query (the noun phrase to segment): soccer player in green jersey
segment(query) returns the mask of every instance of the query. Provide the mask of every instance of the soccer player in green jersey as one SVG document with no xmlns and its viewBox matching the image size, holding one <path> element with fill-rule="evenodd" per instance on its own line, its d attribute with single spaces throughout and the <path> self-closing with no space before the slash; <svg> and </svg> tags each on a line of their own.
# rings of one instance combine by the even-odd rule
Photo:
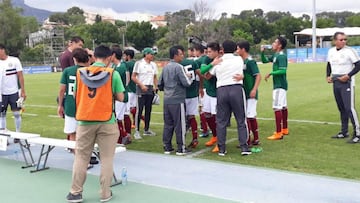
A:
<svg viewBox="0 0 360 203">
<path fill-rule="evenodd" d="M 258 125 L 256 117 L 257 113 L 256 109 L 257 109 L 258 92 L 258 88 L 261 80 L 261 76 L 256 61 L 249 55 L 250 45 L 248 41 L 243 41 L 237 44 L 237 54 L 243 58 L 245 64 L 243 72 L 244 74 L 243 82 L 246 98 L 246 110 L 247 122 L 249 133 L 252 132 L 253 136 L 252 142 L 249 135 L 248 145 L 252 144 L 253 145 L 257 145 L 260 143 L 258 129 Z M 236 75 L 234 78 L 240 77 Z"/>
<path fill-rule="evenodd" d="M 273 109 L 275 114 L 276 130 L 273 135 L 269 136 L 268 139 L 273 140 L 278 140 L 283 138 L 283 135 L 288 135 L 289 131 L 288 130 L 288 117 L 287 100 L 286 95 L 288 87 L 287 78 L 286 76 L 288 63 L 287 57 L 284 51 L 287 44 L 287 40 L 285 38 L 278 36 L 272 44 L 272 50 L 276 52 L 270 57 L 266 57 L 264 53 L 264 47 L 261 47 L 261 58 L 263 63 L 273 62 L 273 67 L 272 71 L 265 76 L 265 82 L 273 75 Z"/>
<path fill-rule="evenodd" d="M 127 130 L 131 129 L 131 121 L 129 126 L 128 125 L 126 129 L 124 126 L 123 122 L 125 118 L 125 114 L 129 114 L 130 110 L 128 105 L 127 106 L 128 100 L 128 96 L 126 87 L 125 89 L 124 96 L 124 101 L 120 102 L 121 101 L 115 101 L 115 111 L 118 124 L 118 126 L 120 134 L 118 141 L 119 144 L 125 144 L 123 145 L 130 144 L 131 142 L 131 132 L 125 130 L 127 129 Z M 112 48 L 112 59 L 111 57 L 112 67 L 118 72 L 119 72 L 122 82 L 125 88 L 130 81 L 130 76 L 125 63 L 121 61 L 122 57 L 122 51 L 118 45 L 113 45 Z M 129 125 L 129 122 L 126 124 Z"/>
<path fill-rule="evenodd" d="M 58 114 L 61 118 L 65 117 L 64 129 L 64 133 L 68 134 L 69 140 L 75 140 L 77 122 L 75 119 L 75 110 L 74 89 L 74 85 L 76 78 L 76 72 L 79 67 L 85 67 L 89 66 L 89 58 L 88 54 L 84 49 L 80 48 L 75 48 L 72 53 L 76 65 L 68 67 L 63 71 L 60 82 L 59 99 L 58 108 L 57 110 Z M 65 103 L 63 104 L 64 98 L 65 96 Z"/>
</svg>

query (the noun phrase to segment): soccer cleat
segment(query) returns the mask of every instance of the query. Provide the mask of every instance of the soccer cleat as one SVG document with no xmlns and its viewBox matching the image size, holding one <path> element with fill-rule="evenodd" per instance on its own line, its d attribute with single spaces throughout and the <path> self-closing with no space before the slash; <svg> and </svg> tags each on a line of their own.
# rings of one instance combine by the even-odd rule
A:
<svg viewBox="0 0 360 203">
<path fill-rule="evenodd" d="M 260 140 L 253 140 L 252 143 L 252 145 L 259 145 L 260 144 Z"/>
<path fill-rule="evenodd" d="M 213 136 L 209 141 L 204 144 L 207 146 L 212 146 L 217 143 L 217 137 L 215 137 Z"/>
<path fill-rule="evenodd" d="M 152 131 L 150 129 L 146 131 L 142 134 L 145 136 L 156 136 L 156 133 Z"/>
<path fill-rule="evenodd" d="M 283 128 L 281 132 L 282 132 L 282 135 L 288 135 L 289 133 L 289 132 L 288 128 Z"/>
<path fill-rule="evenodd" d="M 346 142 L 350 144 L 360 143 L 360 136 L 353 136 L 354 137 L 350 139 Z"/>
<path fill-rule="evenodd" d="M 339 133 L 331 137 L 331 138 L 336 139 L 343 139 L 349 137 L 349 134 L 348 133 L 342 134 L 344 133 L 340 132 Z"/>
<path fill-rule="evenodd" d="M 136 131 L 133 136 L 134 136 L 135 139 L 142 139 L 142 137 L 140 135 L 139 131 Z"/>
<path fill-rule="evenodd" d="M 208 130 L 207 132 L 203 132 L 198 136 L 203 137 L 208 137 L 210 133 L 209 132 Z"/>
<path fill-rule="evenodd" d="M 66 198 L 67 201 L 71 203 L 78 203 L 83 201 L 82 194 L 80 193 L 76 195 L 69 193 Z"/>
<path fill-rule="evenodd" d="M 212 151 L 214 153 L 218 153 L 219 151 L 218 145 L 215 145 L 215 146 Z"/>
<path fill-rule="evenodd" d="M 274 132 L 274 134 L 268 137 L 267 138 L 267 139 L 272 140 L 276 140 L 283 139 L 283 136 L 281 132 Z"/>
<path fill-rule="evenodd" d="M 190 148 L 196 148 L 196 147 L 199 143 L 197 139 L 193 139 L 192 141 L 188 146 L 188 148 L 192 147 Z"/>
</svg>

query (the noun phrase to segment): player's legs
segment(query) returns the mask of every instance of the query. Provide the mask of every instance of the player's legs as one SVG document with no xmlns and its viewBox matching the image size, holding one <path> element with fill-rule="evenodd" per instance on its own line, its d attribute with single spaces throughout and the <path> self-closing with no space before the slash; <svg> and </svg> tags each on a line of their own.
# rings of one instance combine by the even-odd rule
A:
<svg viewBox="0 0 360 203">
<path fill-rule="evenodd" d="M 191 144 L 188 146 L 195 148 L 198 144 L 198 139 L 197 122 L 195 116 L 196 115 L 198 115 L 198 98 L 196 97 L 194 98 L 188 98 L 185 100 L 186 110 L 186 114 L 188 122 L 191 128 L 193 138 Z"/>
<path fill-rule="evenodd" d="M 273 90 L 273 108 L 275 116 L 276 132 L 267 139 L 274 140 L 282 139 L 283 138 L 282 129 L 283 114 L 282 111 L 285 107 L 286 109 L 286 90 L 279 88 Z"/>
<path fill-rule="evenodd" d="M 259 139 L 258 125 L 256 117 L 257 113 L 257 99 L 253 98 L 249 98 L 248 100 L 247 98 L 247 105 L 246 112 L 247 110 L 246 116 L 247 114 L 247 120 L 249 131 L 249 132 L 252 132 L 253 136 L 253 139 L 251 143 L 250 141 L 250 133 L 249 134 L 248 144 L 252 144 L 255 145 L 259 144 L 260 140 Z"/>
</svg>

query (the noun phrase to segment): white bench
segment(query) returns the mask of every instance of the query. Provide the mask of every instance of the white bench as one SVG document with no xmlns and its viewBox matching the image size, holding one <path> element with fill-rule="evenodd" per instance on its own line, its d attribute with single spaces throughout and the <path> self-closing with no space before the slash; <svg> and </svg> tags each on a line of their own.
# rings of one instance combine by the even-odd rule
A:
<svg viewBox="0 0 360 203">
<path fill-rule="evenodd" d="M 21 151 L 26 165 L 21 167 L 24 168 L 22 169 L 30 167 L 35 166 L 35 161 L 34 161 L 32 153 L 30 149 L 30 145 L 28 141 L 29 139 L 34 138 L 38 138 L 41 136 L 38 134 L 28 133 L 16 132 L 5 130 L 0 130 L 0 135 L 3 135 L 8 136 L 15 139 L 19 139 L 19 141 L 18 143 L 20 146 Z M 28 155 L 26 153 L 27 151 Z"/>
<path fill-rule="evenodd" d="M 67 148 L 74 149 L 75 147 L 76 142 L 74 141 L 62 139 L 49 138 L 43 137 L 38 137 L 29 139 L 28 138 L 28 142 L 32 144 L 38 144 L 42 145 L 39 157 L 37 161 L 36 168 L 35 170 L 30 170 L 31 173 L 48 169 L 50 168 L 46 166 L 49 154 L 56 147 L 62 147 Z M 100 161 L 100 153 L 97 144 L 94 145 L 93 153 Z M 115 149 L 115 153 L 123 152 L 127 149 L 123 146 L 117 146 Z M 114 171 L 113 178 L 114 176 L 114 182 L 112 186 L 116 185 L 121 184 L 121 180 L 119 181 L 116 176 Z"/>
</svg>

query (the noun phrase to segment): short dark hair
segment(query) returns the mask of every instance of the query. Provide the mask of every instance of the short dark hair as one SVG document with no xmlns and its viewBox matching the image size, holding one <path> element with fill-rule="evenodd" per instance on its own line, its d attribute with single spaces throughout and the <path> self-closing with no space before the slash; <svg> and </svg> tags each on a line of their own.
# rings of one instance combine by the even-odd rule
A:
<svg viewBox="0 0 360 203">
<path fill-rule="evenodd" d="M 72 53 L 73 57 L 75 58 L 77 62 L 83 63 L 87 63 L 89 60 L 89 56 L 86 50 L 85 50 L 81 48 L 77 48 L 73 50 Z"/>
<path fill-rule="evenodd" d="M 184 49 L 185 50 L 183 46 L 179 45 L 175 45 L 174 47 L 176 47 L 178 49 L 182 50 L 184 53 Z"/>
<path fill-rule="evenodd" d="M 121 60 L 122 56 L 122 51 L 119 45 L 112 45 L 112 50 L 111 48 L 112 54 L 115 54 L 116 59 Z"/>
<path fill-rule="evenodd" d="M 182 46 L 178 45 L 174 45 L 176 46 L 171 47 L 169 50 L 170 59 L 174 59 L 174 56 L 177 55 L 178 55 L 179 51 L 178 52 L 179 48 L 181 50 L 183 50 L 184 48 Z M 183 48 L 181 49 L 181 48 L 181 47 Z"/>
<path fill-rule="evenodd" d="M 246 52 L 249 52 L 250 48 L 250 43 L 249 42 L 244 40 L 245 41 L 239 41 L 241 42 L 237 43 L 237 46 L 241 49 L 245 49 Z"/>
<path fill-rule="evenodd" d="M 79 36 L 73 36 L 70 41 L 71 42 L 75 42 L 76 43 L 80 42 L 80 41 L 84 43 L 84 39 L 83 39 Z"/>
<path fill-rule="evenodd" d="M 194 44 L 193 46 L 194 50 L 201 51 L 199 52 L 204 53 L 204 51 L 205 47 L 199 44 Z"/>
<path fill-rule="evenodd" d="M 134 58 L 135 54 L 133 50 L 129 49 L 126 49 L 123 53 L 126 55 L 132 57 L 130 58 Z"/>
<path fill-rule="evenodd" d="M 207 48 L 209 48 L 213 50 L 214 51 L 220 51 L 221 47 L 220 49 L 220 44 L 216 42 L 210 42 L 209 44 L 208 42 Z"/>
<path fill-rule="evenodd" d="M 104 45 L 99 45 L 99 46 L 95 48 L 94 55 L 96 58 L 100 58 L 104 59 L 112 55 L 112 53 L 109 47 Z"/>
<path fill-rule="evenodd" d="M 337 31 L 339 32 L 335 32 L 333 36 L 334 41 L 336 38 L 337 40 L 337 36 L 340 35 L 345 35 L 345 33 L 343 32 Z"/>
<path fill-rule="evenodd" d="M 282 49 L 286 49 L 285 48 L 287 44 L 287 40 L 283 37 L 279 36 L 275 39 L 279 39 L 278 40 L 280 43 L 282 47 Z"/>
<path fill-rule="evenodd" d="M 0 49 L 4 49 L 5 51 L 6 48 L 4 44 L 0 44 Z"/>
<path fill-rule="evenodd" d="M 225 40 L 222 44 L 222 46 L 225 54 L 226 53 L 234 53 L 236 50 L 237 46 L 235 42 L 231 40 Z"/>
</svg>

